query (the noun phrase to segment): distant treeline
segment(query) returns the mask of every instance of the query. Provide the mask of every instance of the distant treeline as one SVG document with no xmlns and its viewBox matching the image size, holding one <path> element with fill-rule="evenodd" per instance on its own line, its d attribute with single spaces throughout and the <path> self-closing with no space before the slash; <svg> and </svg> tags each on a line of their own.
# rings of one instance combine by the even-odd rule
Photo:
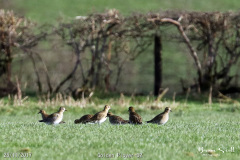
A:
<svg viewBox="0 0 240 160">
<path fill-rule="evenodd" d="M 57 26 L 47 25 L 39 26 L 24 18 L 16 16 L 12 11 L 0 10 L 0 76 L 1 82 L 0 95 L 5 96 L 9 94 L 16 94 L 20 89 L 24 90 L 24 84 L 30 83 L 25 87 L 29 90 L 34 90 L 34 85 L 29 85 L 34 83 L 38 93 L 49 93 L 54 94 L 59 92 L 70 93 L 77 97 L 83 92 L 88 92 L 92 90 L 97 89 L 109 92 L 138 92 L 123 85 L 135 77 L 133 77 L 134 68 L 132 63 L 136 61 L 140 55 L 147 58 L 149 53 L 149 47 L 152 47 L 152 53 L 153 57 L 151 65 L 154 69 L 152 76 L 154 83 L 143 82 L 137 87 L 152 86 L 155 95 L 160 94 L 163 90 L 162 80 L 164 80 L 163 73 L 165 68 L 161 67 L 164 62 L 163 55 L 164 41 L 174 42 L 175 48 L 183 49 L 178 45 L 180 44 L 185 47 L 185 52 L 184 56 L 188 57 L 188 63 L 195 65 L 190 70 L 195 72 L 195 77 L 184 76 L 177 85 L 181 86 L 183 92 L 193 91 L 199 93 L 211 92 L 214 96 L 220 92 L 224 94 L 240 92 L 240 87 L 238 86 L 240 46 L 240 24 L 239 26 L 240 13 L 236 12 L 182 12 L 168 11 L 155 13 L 141 14 L 135 14 L 128 16 L 121 16 L 117 10 L 113 9 L 103 13 L 97 13 L 86 16 L 78 16 L 73 20 L 69 22 L 59 22 Z M 34 74 L 34 80 L 32 77 L 28 78 L 29 73 Z M 186 83 L 190 78 L 192 79 L 191 83 Z M 141 79 L 141 69 L 138 75 Z M 177 72 L 173 76 L 179 77 Z M 180 61 L 187 58 L 183 57 Z M 49 67 L 52 67 L 50 72 Z"/>
</svg>

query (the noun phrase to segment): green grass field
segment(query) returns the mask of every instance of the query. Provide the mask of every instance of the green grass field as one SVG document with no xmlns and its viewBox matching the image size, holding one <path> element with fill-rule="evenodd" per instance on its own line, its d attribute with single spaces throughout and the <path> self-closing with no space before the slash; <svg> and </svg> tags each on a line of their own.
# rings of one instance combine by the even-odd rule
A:
<svg viewBox="0 0 240 160">
<path fill-rule="evenodd" d="M 114 159 L 123 159 L 127 156 L 132 156 L 132 159 L 139 159 L 140 155 L 144 159 L 172 159 L 176 160 L 181 159 L 240 159 L 240 147 L 239 143 L 240 135 L 239 108 L 239 104 L 223 104 L 216 102 L 211 106 L 201 102 L 173 102 L 169 101 L 155 102 L 151 99 L 132 100 L 129 98 L 114 98 L 109 100 L 94 99 L 86 104 L 83 108 L 74 105 L 70 106 L 66 105 L 68 111 L 64 113 L 64 118 L 65 124 L 55 126 L 42 124 L 38 122 L 42 117 L 37 113 L 41 107 L 49 113 L 57 110 L 59 106 L 55 103 L 52 107 L 49 103 L 40 104 L 31 100 L 26 100 L 22 106 L 13 105 L 6 100 L 1 100 L 0 115 L 1 119 L 0 124 L 0 149 L 1 159 L 9 153 L 22 153 L 32 157 L 28 159 L 97 159 L 109 156 L 114 156 Z M 144 121 L 148 120 L 163 111 L 162 107 L 169 106 L 173 108 L 170 119 L 166 124 L 162 126 L 144 123 L 143 125 L 111 125 L 108 120 L 101 125 L 89 124 L 85 125 L 81 124 L 74 124 L 73 121 L 84 114 L 90 113 L 94 113 L 102 109 L 105 103 L 110 104 L 112 112 L 123 117 L 123 118 L 128 119 L 127 109 L 129 105 L 135 106 L 137 111 L 142 117 Z"/>
</svg>

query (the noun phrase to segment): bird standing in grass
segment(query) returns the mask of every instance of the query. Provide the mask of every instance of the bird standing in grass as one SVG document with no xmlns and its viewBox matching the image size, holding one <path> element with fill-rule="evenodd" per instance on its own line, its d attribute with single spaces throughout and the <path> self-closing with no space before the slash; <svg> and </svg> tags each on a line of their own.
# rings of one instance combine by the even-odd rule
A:
<svg viewBox="0 0 240 160">
<path fill-rule="evenodd" d="M 88 114 L 83 116 L 79 119 L 77 119 L 73 122 L 76 124 L 81 123 L 85 124 L 94 116 L 92 115 Z"/>
<path fill-rule="evenodd" d="M 91 120 L 86 121 L 92 123 L 96 123 L 100 124 L 104 122 L 107 118 L 107 114 L 110 108 L 110 106 L 109 105 L 105 105 L 104 110 L 97 113 L 91 118 L 89 119 Z"/>
<path fill-rule="evenodd" d="M 63 116 L 64 111 L 68 111 L 63 107 L 60 107 L 58 112 L 52 114 L 47 116 L 45 119 L 39 121 L 39 122 L 43 122 L 47 124 L 58 124 L 62 122 Z M 45 116 L 48 114 L 43 115 Z"/>
<path fill-rule="evenodd" d="M 161 113 L 153 118 L 152 120 L 146 122 L 149 123 L 155 123 L 160 125 L 164 124 L 168 121 L 169 117 L 169 113 L 173 110 L 170 109 L 172 108 L 166 107 L 164 111 L 164 112 Z"/>
<path fill-rule="evenodd" d="M 109 117 L 109 122 L 112 124 L 127 124 L 130 122 L 127 120 L 125 120 L 119 116 L 114 115 L 112 112 L 108 112 L 107 117 Z"/>
<path fill-rule="evenodd" d="M 142 119 L 140 115 L 136 113 L 133 107 L 129 107 L 128 112 L 129 110 L 129 122 L 132 124 L 142 124 Z"/>
<path fill-rule="evenodd" d="M 41 114 L 42 116 L 42 118 L 43 120 L 49 117 L 49 115 L 44 111 L 46 110 L 40 110 L 38 114 Z M 64 121 L 61 121 L 60 124 L 65 123 Z"/>
</svg>

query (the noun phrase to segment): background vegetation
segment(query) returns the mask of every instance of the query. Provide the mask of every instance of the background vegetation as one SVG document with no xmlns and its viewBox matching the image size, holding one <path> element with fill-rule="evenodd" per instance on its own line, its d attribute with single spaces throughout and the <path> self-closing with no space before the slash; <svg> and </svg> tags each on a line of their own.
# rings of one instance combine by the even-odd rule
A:
<svg viewBox="0 0 240 160">
<path fill-rule="evenodd" d="M 182 1 L 181 3 L 173 1 L 156 1 L 146 2 L 142 1 L 137 3 L 136 1 L 125 2 L 111 1 L 80 1 L 72 0 L 71 3 L 63 1 L 55 1 L 49 2 L 44 0 L 40 2 L 34 0 L 26 3 L 22 0 L 10 1 L 1 0 L 2 6 L 6 9 L 12 9 L 18 15 L 23 15 L 39 25 L 47 23 L 57 25 L 59 20 L 67 22 L 72 20 L 77 16 L 85 16 L 91 13 L 98 12 L 102 12 L 108 9 L 115 8 L 123 15 L 129 15 L 136 12 L 146 13 L 150 11 L 169 10 L 207 11 L 237 11 L 238 2 L 233 0 L 229 1 L 199 1 L 199 2 L 190 0 Z M 163 80 L 162 88 L 170 88 L 169 93 L 171 97 L 174 92 L 180 92 L 181 90 L 180 78 L 185 79 L 187 84 L 192 84 L 196 74 L 191 68 L 195 68 L 194 64 L 184 44 L 178 44 L 178 42 L 173 42 L 163 38 Z M 128 61 L 123 71 L 123 75 L 118 87 L 118 91 L 141 93 L 147 94 L 152 93 L 154 80 L 153 77 L 154 72 L 153 67 L 153 44 L 149 48 L 134 61 Z M 40 43 L 35 50 L 39 52 L 47 66 L 50 75 L 53 75 L 52 81 L 53 85 L 59 83 L 71 69 L 74 60 L 72 56 L 69 56 L 70 50 L 62 45 L 54 36 L 51 40 L 54 44 Z M 20 68 L 25 71 L 21 79 L 22 86 L 27 85 L 26 89 L 29 91 L 37 91 L 36 76 L 32 74 L 33 70 L 32 64 L 29 58 L 25 57 L 21 54 L 14 60 L 13 73 L 21 73 Z M 40 65 L 40 70 L 44 70 Z M 43 86 L 46 91 L 47 86 Z M 131 71 L 130 71 L 126 68 L 131 68 Z M 61 59 L 62 63 L 58 63 Z M 129 77 L 126 81 L 125 77 Z"/>
</svg>

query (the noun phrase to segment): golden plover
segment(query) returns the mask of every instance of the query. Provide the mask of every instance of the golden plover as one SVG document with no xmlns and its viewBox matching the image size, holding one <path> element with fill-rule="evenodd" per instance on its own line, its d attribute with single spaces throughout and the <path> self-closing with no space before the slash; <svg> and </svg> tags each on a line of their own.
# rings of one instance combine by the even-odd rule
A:
<svg viewBox="0 0 240 160">
<path fill-rule="evenodd" d="M 161 113 L 154 117 L 152 120 L 146 122 L 149 123 L 155 123 L 160 125 L 164 124 L 168 121 L 169 117 L 169 113 L 173 110 L 170 109 L 172 108 L 166 107 L 164 111 L 164 112 Z"/>
<path fill-rule="evenodd" d="M 142 119 L 140 115 L 136 113 L 133 107 L 129 107 L 128 112 L 129 110 L 129 122 L 132 124 L 142 124 Z"/>
<path fill-rule="evenodd" d="M 95 123 L 96 123 L 100 124 L 104 122 L 107 118 L 107 114 L 110 108 L 110 106 L 109 105 L 105 105 L 104 110 L 97 113 L 91 118 L 90 119 L 90 120 L 86 122 Z"/>
<path fill-rule="evenodd" d="M 76 124 L 81 123 L 85 124 L 94 116 L 92 115 L 88 114 L 83 116 L 79 119 L 77 119 L 73 122 Z"/>
<path fill-rule="evenodd" d="M 68 111 L 63 107 L 60 107 L 58 112 L 54 113 L 50 115 L 46 118 L 42 120 L 38 121 L 40 122 L 43 122 L 47 124 L 59 124 L 62 120 L 63 119 L 63 115 L 64 111 Z"/>
<path fill-rule="evenodd" d="M 37 113 L 42 115 L 42 118 L 43 120 L 49 117 L 49 115 L 44 111 L 46 110 L 41 110 Z M 65 123 L 64 121 L 61 121 L 60 124 Z"/>
<path fill-rule="evenodd" d="M 109 122 L 112 124 L 127 124 L 130 122 L 127 120 L 125 120 L 119 116 L 114 115 L 112 112 L 108 112 L 107 117 L 109 117 Z"/>
</svg>

